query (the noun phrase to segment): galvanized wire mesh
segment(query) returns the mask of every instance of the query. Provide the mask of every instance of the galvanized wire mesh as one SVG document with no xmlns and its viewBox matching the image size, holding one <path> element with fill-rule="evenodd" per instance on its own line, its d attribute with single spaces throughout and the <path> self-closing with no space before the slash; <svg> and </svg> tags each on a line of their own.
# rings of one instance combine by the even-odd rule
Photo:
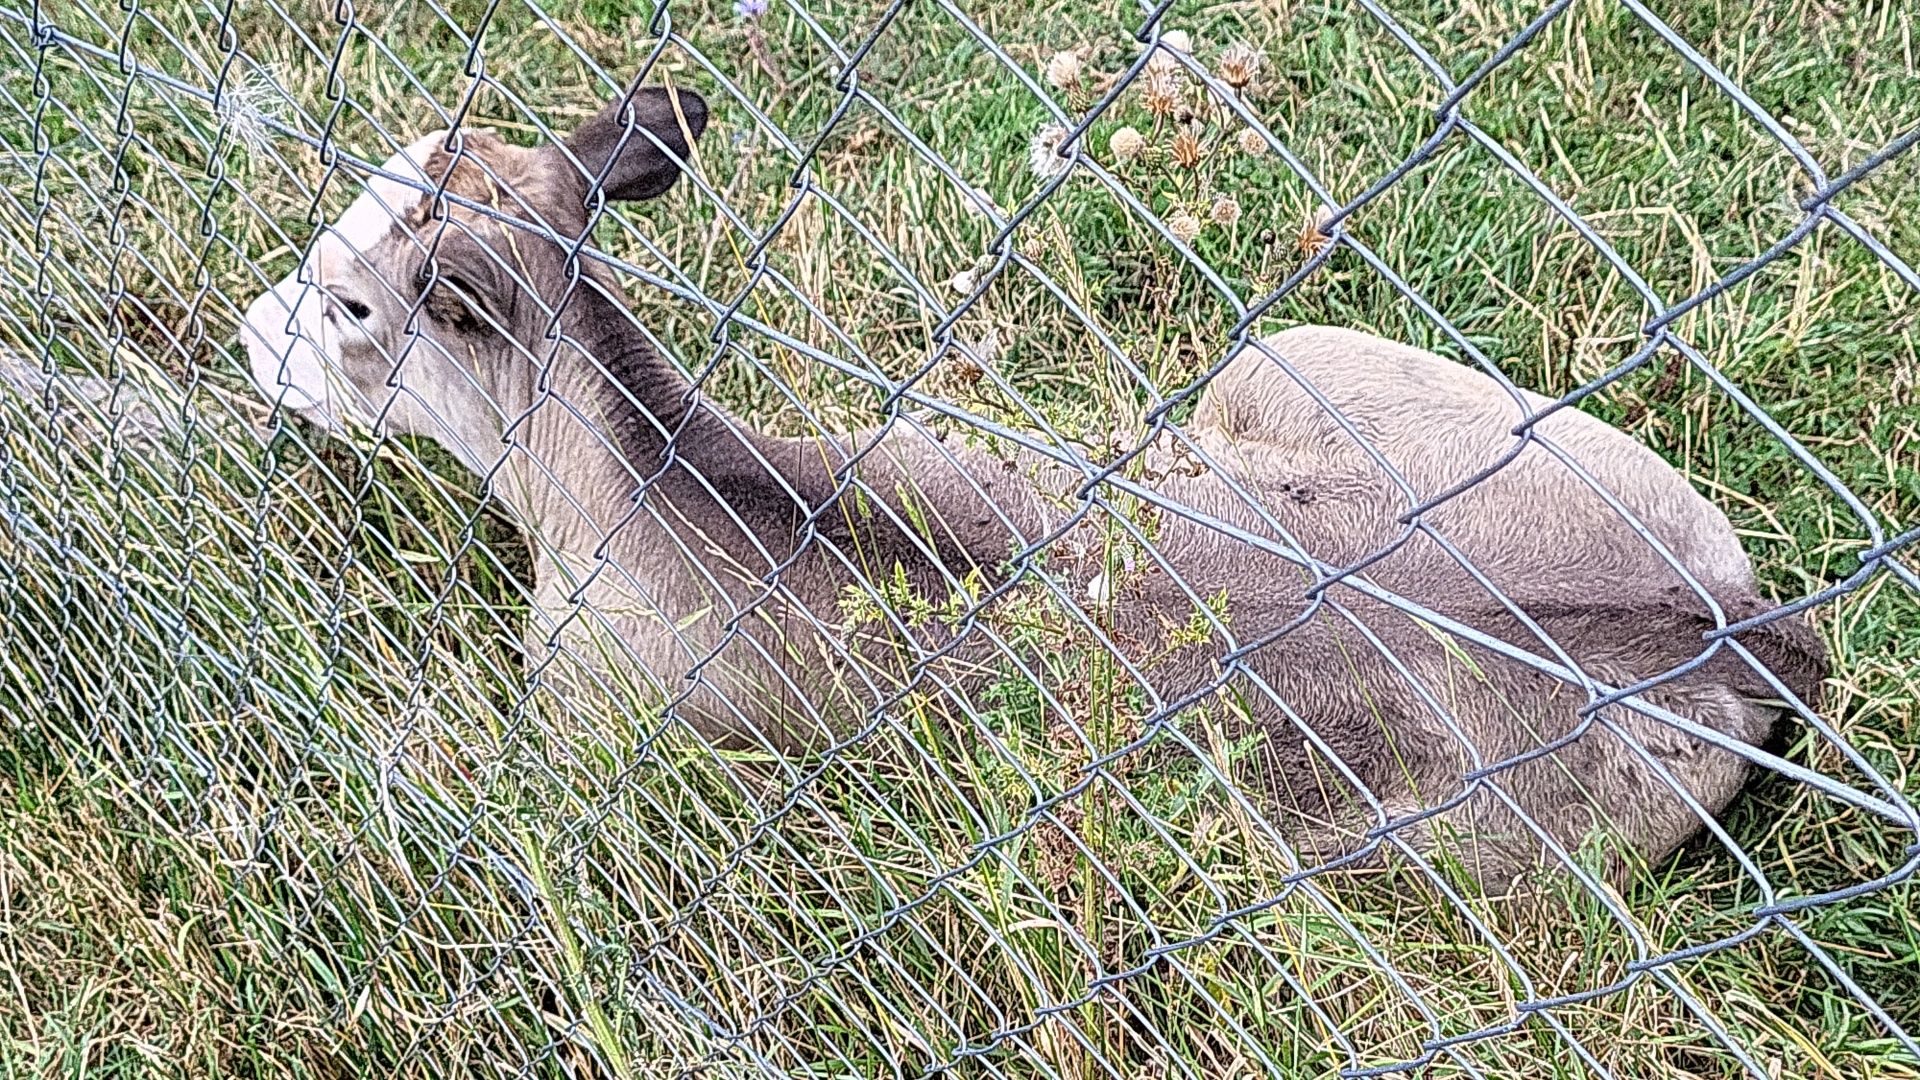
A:
<svg viewBox="0 0 1920 1080">
<path fill-rule="evenodd" d="M 1214 47 L 1166 37 L 1191 25 L 1301 26 L 1301 13 L 1155 7 L 1085 17 L 1109 33 L 1050 73 L 1047 28 L 985 4 L 663 4 L 640 13 L 518 0 L 399 4 L 77 2 L 0 7 L 7 168 L 0 504 L 9 754 L 53 761 L 117 807 L 118 827 L 166 841 L 208 948 L 277 1022 L 236 1041 L 259 1061 L 365 1075 L 1574 1075 L 1915 1075 L 1915 945 L 1900 913 L 1920 858 L 1920 813 L 1904 784 L 1912 749 L 1860 717 L 1912 708 L 1896 670 L 1875 690 L 1871 640 L 1906 658 L 1918 641 L 1911 464 L 1869 483 L 1826 459 L 1835 438 L 1742 361 L 1718 322 L 1818 259 L 1846 260 L 1885 317 L 1815 335 L 1905 344 L 1883 359 L 1912 368 L 1910 230 L 1849 203 L 1912 162 L 1916 119 L 1829 154 L 1655 11 L 1635 0 L 1488 11 L 1470 43 L 1381 3 L 1317 14 L 1327 34 L 1365 41 L 1327 81 L 1404 81 L 1402 146 L 1328 179 L 1289 130 L 1312 96 L 1262 100 Z M 942 648 L 914 652 L 898 685 L 868 684 L 832 744 L 802 753 L 709 745 L 678 714 L 787 571 L 774 564 L 719 644 L 590 695 L 565 682 L 566 626 L 596 619 L 584 582 L 559 607 L 530 601 L 526 544 L 427 444 L 381 435 L 331 442 L 251 393 L 236 326 L 389 152 L 436 128 L 490 123 L 525 143 L 556 140 L 638 73 L 701 90 L 716 116 L 689 183 L 662 209 L 609 206 L 580 255 L 624 276 L 657 346 L 745 418 L 793 433 L 910 427 L 991 437 L 1079 470 L 1073 517 L 1128 532 L 1137 506 L 1195 521 L 1311 572 L 1310 609 L 1342 585 L 1566 682 L 1591 723 L 1726 652 L 1755 663 L 1736 633 L 1825 611 L 1837 641 L 1870 617 L 1886 629 L 1846 640 L 1844 710 L 1795 709 L 1791 746 L 1740 750 L 1767 774 L 1760 809 L 1714 822 L 1694 849 L 1618 889 L 1578 851 L 1538 885 L 1553 902 L 1504 905 L 1416 854 L 1406 837 L 1427 815 L 1376 810 L 1363 848 L 1415 855 L 1388 889 L 1295 851 L 1235 779 L 1233 749 L 1191 718 L 1260 648 L 1199 606 L 1214 677 L 1185 697 L 1156 698 L 1080 582 L 1051 563 L 1061 532 L 1011 552 L 1012 575 L 945 614 L 1007 666 L 992 692 L 974 697 L 942 680 Z M 1709 630 L 1686 662 L 1608 687 L 1552 648 L 1444 618 L 1367 581 L 1380 552 L 1336 566 L 1164 497 L 1136 469 L 1156 447 L 1186 447 L 1186 411 L 1228 362 L 1286 321 L 1346 315 L 1554 397 L 1513 424 L 1516 455 L 1554 410 L 1597 407 L 1627 426 L 1680 377 L 1759 462 L 1743 490 L 1707 485 L 1762 546 L 1777 514 L 1819 520 L 1828 542 L 1776 559 L 1778 605 Z M 1752 184 L 1780 227 L 1746 252 L 1706 252 L 1680 287 L 1663 257 L 1630 258 L 1608 214 L 1582 216 L 1544 104 L 1540 132 L 1489 129 L 1475 103 L 1529 64 L 1599 81 L 1575 28 L 1626 21 L 1648 60 L 1700 96 L 1662 124 L 1711 126 L 1726 155 L 1771 162 Z M 1502 201 L 1544 210 L 1568 264 L 1616 289 L 1638 321 L 1557 374 L 1489 349 L 1448 278 L 1373 216 L 1499 231 Z M 1208 106 L 1196 126 L 1266 172 L 1243 193 L 1144 189 L 1108 139 L 1160 68 Z M 902 629 L 926 614 L 850 562 L 851 602 Z M 1414 491 L 1397 544 L 1434 533 L 1427 515 L 1508 465 L 1509 455 L 1444 491 Z M 1491 192 L 1484 226 L 1422 200 L 1462 167 Z M 1894 7 L 1856 17 L 1867 46 L 1897 51 L 1914 17 Z M 836 463 L 836 499 L 880 498 L 856 474 L 877 439 Z M 1653 140 L 1649 175 L 1684 184 L 1696 162 Z M 1463 773 L 1460 797 L 1497 788 L 1510 760 Z M 1183 353 L 1163 349 L 1186 304 L 1203 314 Z M 1538 280 L 1506 283 L 1515 306 L 1555 304 Z M 1095 296 L 1084 281 L 1092 264 L 1136 291 Z M 805 508 L 800 550 L 820 547 L 824 505 Z M 1900 425 L 1866 435 L 1897 459 Z"/>
</svg>

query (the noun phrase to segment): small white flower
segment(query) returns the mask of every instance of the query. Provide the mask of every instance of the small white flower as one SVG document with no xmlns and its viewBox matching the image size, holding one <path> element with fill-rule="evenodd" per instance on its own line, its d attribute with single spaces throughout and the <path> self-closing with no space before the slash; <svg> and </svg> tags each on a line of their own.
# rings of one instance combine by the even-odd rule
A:
<svg viewBox="0 0 1920 1080">
<path fill-rule="evenodd" d="M 995 363 L 1001 356 L 1003 345 L 998 329 L 988 329 L 972 346 L 973 353 L 981 364 L 988 365 Z"/>
<path fill-rule="evenodd" d="M 1044 72 L 1047 83 L 1060 90 L 1068 90 L 1078 85 L 1082 74 L 1082 62 L 1077 53 L 1070 51 L 1062 51 L 1054 54 L 1046 63 Z"/>
<path fill-rule="evenodd" d="M 984 189 L 978 187 L 968 186 L 962 193 L 962 210 L 972 216 L 982 217 L 1001 214 L 1001 210 Z"/>
<path fill-rule="evenodd" d="M 1059 124 L 1049 123 L 1036 132 L 1030 145 L 1028 163 L 1030 170 L 1043 180 L 1053 179 L 1067 170 L 1071 163 L 1071 158 L 1061 156 L 1060 148 L 1069 133 L 1067 129 Z"/>
<path fill-rule="evenodd" d="M 1180 53 L 1191 54 L 1193 46 L 1190 35 L 1184 30 L 1175 29 L 1163 32 L 1160 40 L 1162 44 Z"/>
<path fill-rule="evenodd" d="M 1088 581 L 1085 592 L 1087 597 L 1095 606 L 1104 608 L 1111 602 L 1113 592 L 1111 579 L 1107 571 L 1103 569 L 1098 572 Z"/>
<path fill-rule="evenodd" d="M 978 281 L 978 274 L 972 267 L 959 272 L 947 281 L 948 287 L 958 294 L 967 295 L 973 293 Z"/>
</svg>

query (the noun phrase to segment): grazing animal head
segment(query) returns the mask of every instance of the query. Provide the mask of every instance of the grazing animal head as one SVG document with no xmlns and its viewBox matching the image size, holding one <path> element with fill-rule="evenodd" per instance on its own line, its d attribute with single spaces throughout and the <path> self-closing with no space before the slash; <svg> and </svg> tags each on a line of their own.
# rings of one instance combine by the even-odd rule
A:
<svg viewBox="0 0 1920 1080">
<path fill-rule="evenodd" d="M 607 278 L 584 259 L 576 282 L 567 267 L 568 250 L 590 230 L 597 202 L 652 199 L 670 189 L 708 117 L 705 102 L 692 92 L 634 86 L 560 144 L 521 149 L 483 131 L 435 132 L 393 156 L 344 213 L 321 231 L 299 267 L 248 306 L 242 333 L 258 391 L 336 432 L 353 425 L 437 439 L 477 472 L 490 466 L 506 424 L 531 401 L 559 342 L 578 343 L 581 313 L 624 308 Z"/>
</svg>

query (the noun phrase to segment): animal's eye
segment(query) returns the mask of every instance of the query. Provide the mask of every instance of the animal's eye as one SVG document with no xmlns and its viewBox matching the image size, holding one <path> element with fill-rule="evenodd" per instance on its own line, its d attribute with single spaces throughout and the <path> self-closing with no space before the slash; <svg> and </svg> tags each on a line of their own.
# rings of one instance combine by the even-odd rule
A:
<svg viewBox="0 0 1920 1080">
<path fill-rule="evenodd" d="M 472 302 L 477 302 L 477 292 L 469 282 L 457 276 L 449 275 L 441 275 L 440 283 L 453 291 L 456 296 L 465 301 Z"/>
<path fill-rule="evenodd" d="M 435 320 L 456 330 L 467 332 L 478 332 L 487 328 L 480 313 L 485 309 L 482 294 L 466 280 L 457 275 L 444 272 L 437 275 L 430 275 L 423 272 L 421 276 L 422 285 L 427 291 L 424 307 L 427 314 Z"/>
</svg>

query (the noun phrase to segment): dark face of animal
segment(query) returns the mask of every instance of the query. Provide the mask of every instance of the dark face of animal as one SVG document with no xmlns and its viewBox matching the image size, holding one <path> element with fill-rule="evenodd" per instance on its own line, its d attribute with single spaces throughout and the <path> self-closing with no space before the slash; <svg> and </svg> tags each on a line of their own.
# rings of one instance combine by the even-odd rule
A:
<svg viewBox="0 0 1920 1080">
<path fill-rule="evenodd" d="M 535 381 L 554 347 L 549 332 L 564 298 L 607 284 L 585 279 L 568 288 L 567 246 L 587 233 L 594 193 L 608 201 L 652 199 L 669 190 L 708 118 L 705 103 L 694 93 L 639 86 L 611 104 L 559 146 L 516 148 L 483 131 L 463 131 L 454 150 L 445 130 L 423 137 L 384 164 L 382 171 L 420 186 L 372 175 L 358 199 L 317 237 L 302 265 L 249 305 L 241 332 L 258 392 L 337 432 L 353 427 L 435 438 L 478 472 L 492 465 L 504 427 L 531 399 Z M 454 198 L 435 200 L 430 192 L 441 186 Z"/>
</svg>

